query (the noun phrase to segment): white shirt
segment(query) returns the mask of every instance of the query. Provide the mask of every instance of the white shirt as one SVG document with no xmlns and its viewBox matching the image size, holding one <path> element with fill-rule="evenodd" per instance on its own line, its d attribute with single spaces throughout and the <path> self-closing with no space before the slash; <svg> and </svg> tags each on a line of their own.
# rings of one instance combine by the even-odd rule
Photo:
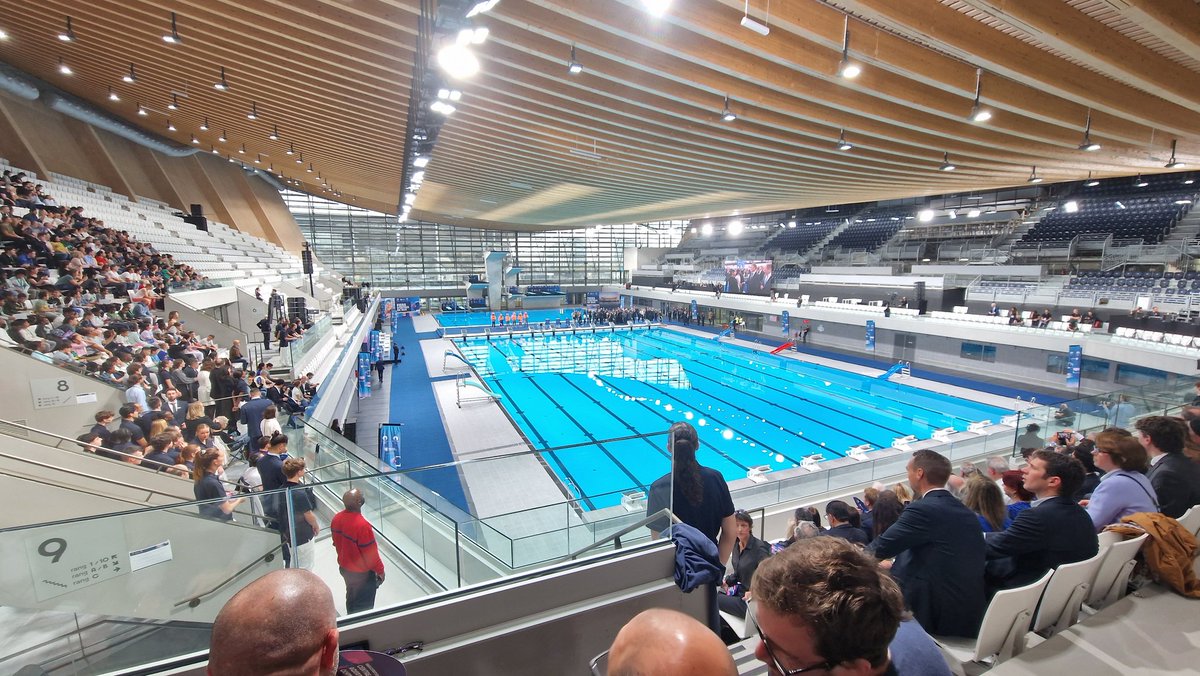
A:
<svg viewBox="0 0 1200 676">
<path fill-rule="evenodd" d="M 1149 457 L 1149 463 L 1151 467 L 1156 466 L 1159 461 L 1161 461 L 1165 454 L 1160 454 L 1158 455 L 1153 455 Z"/>
</svg>

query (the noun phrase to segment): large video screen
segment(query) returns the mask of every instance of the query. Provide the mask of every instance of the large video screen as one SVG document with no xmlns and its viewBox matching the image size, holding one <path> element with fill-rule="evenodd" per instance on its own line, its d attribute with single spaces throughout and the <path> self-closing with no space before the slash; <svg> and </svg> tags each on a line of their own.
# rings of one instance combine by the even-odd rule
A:
<svg viewBox="0 0 1200 676">
<path fill-rule="evenodd" d="M 773 262 L 769 260 L 731 260 L 724 263 L 725 273 L 725 281 L 724 292 L 758 295 L 770 295 L 773 273 Z"/>
</svg>

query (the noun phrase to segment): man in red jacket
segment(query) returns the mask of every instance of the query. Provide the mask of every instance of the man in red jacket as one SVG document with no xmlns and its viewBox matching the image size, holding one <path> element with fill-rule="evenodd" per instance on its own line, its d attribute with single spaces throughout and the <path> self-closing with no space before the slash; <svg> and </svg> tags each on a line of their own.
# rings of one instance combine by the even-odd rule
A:
<svg viewBox="0 0 1200 676">
<path fill-rule="evenodd" d="M 385 577 L 383 564 L 374 535 L 374 529 L 361 513 L 361 508 L 366 500 L 359 489 L 351 489 L 343 494 L 344 510 L 335 515 L 331 523 L 332 541 L 337 553 L 339 570 L 346 583 L 346 604 L 348 614 L 372 609 L 375 603 L 376 589 L 383 582 Z"/>
</svg>

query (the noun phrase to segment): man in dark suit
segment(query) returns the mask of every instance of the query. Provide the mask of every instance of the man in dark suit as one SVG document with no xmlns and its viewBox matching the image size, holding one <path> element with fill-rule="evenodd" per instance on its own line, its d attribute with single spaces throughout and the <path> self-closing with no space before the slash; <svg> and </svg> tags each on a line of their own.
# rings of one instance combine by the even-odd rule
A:
<svg viewBox="0 0 1200 676">
<path fill-rule="evenodd" d="M 1086 511 L 1071 498 L 1083 483 L 1085 471 L 1081 464 L 1071 456 L 1047 450 L 1038 450 L 1031 455 L 1027 466 L 1022 469 L 1024 487 L 1037 496 L 1029 509 L 1023 510 L 1007 530 L 989 534 L 986 541 L 987 565 L 987 580 L 989 589 L 1007 589 L 1026 585 L 1038 580 L 1049 570 L 1064 564 L 1082 561 L 1095 556 L 1098 551 L 1098 541 L 1095 529 Z"/>
<path fill-rule="evenodd" d="M 273 404 L 270 400 L 261 396 L 261 391 L 257 388 L 251 388 L 249 392 L 250 399 L 241 405 L 240 409 L 239 422 L 245 426 L 249 435 L 249 446 L 251 451 L 259 451 L 259 439 L 261 435 L 261 425 L 264 411 Z"/>
<path fill-rule="evenodd" d="M 931 634 L 975 638 L 986 607 L 986 599 L 983 581 L 984 543 L 979 519 L 944 487 L 953 471 L 948 458 L 931 450 L 923 449 L 915 453 L 907 466 L 909 483 L 920 498 L 905 508 L 897 522 L 872 543 L 869 549 L 879 559 L 896 558 L 891 574 L 900 584 L 906 603 L 922 626 Z"/>
<path fill-rule="evenodd" d="M 164 390 L 160 396 L 163 401 L 162 410 L 171 416 L 172 424 L 179 427 L 184 422 L 186 415 L 186 405 L 179 401 L 179 391 L 173 388 Z"/>
<path fill-rule="evenodd" d="M 1149 454 L 1151 466 L 1147 474 L 1157 496 L 1161 512 L 1166 515 L 1177 519 L 1193 506 L 1200 504 L 1200 467 L 1182 453 L 1187 435 L 1185 425 L 1180 419 L 1163 416 L 1146 416 L 1135 423 L 1135 436 Z"/>
</svg>

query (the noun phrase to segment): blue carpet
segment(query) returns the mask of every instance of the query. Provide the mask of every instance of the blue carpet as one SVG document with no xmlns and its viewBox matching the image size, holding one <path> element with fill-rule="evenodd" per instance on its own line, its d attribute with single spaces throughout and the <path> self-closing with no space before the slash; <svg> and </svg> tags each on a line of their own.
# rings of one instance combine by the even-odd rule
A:
<svg viewBox="0 0 1200 676">
<path fill-rule="evenodd" d="M 393 337 L 394 343 L 404 348 L 406 355 L 400 363 L 389 366 L 391 395 L 388 423 L 404 423 L 401 460 L 401 469 L 410 469 L 450 462 L 454 460 L 419 344 L 420 336 L 414 331 L 412 318 L 400 318 L 397 333 Z M 417 472 L 408 476 L 454 504 L 465 512 L 470 513 L 465 491 L 456 468 L 448 467 Z"/>
</svg>

